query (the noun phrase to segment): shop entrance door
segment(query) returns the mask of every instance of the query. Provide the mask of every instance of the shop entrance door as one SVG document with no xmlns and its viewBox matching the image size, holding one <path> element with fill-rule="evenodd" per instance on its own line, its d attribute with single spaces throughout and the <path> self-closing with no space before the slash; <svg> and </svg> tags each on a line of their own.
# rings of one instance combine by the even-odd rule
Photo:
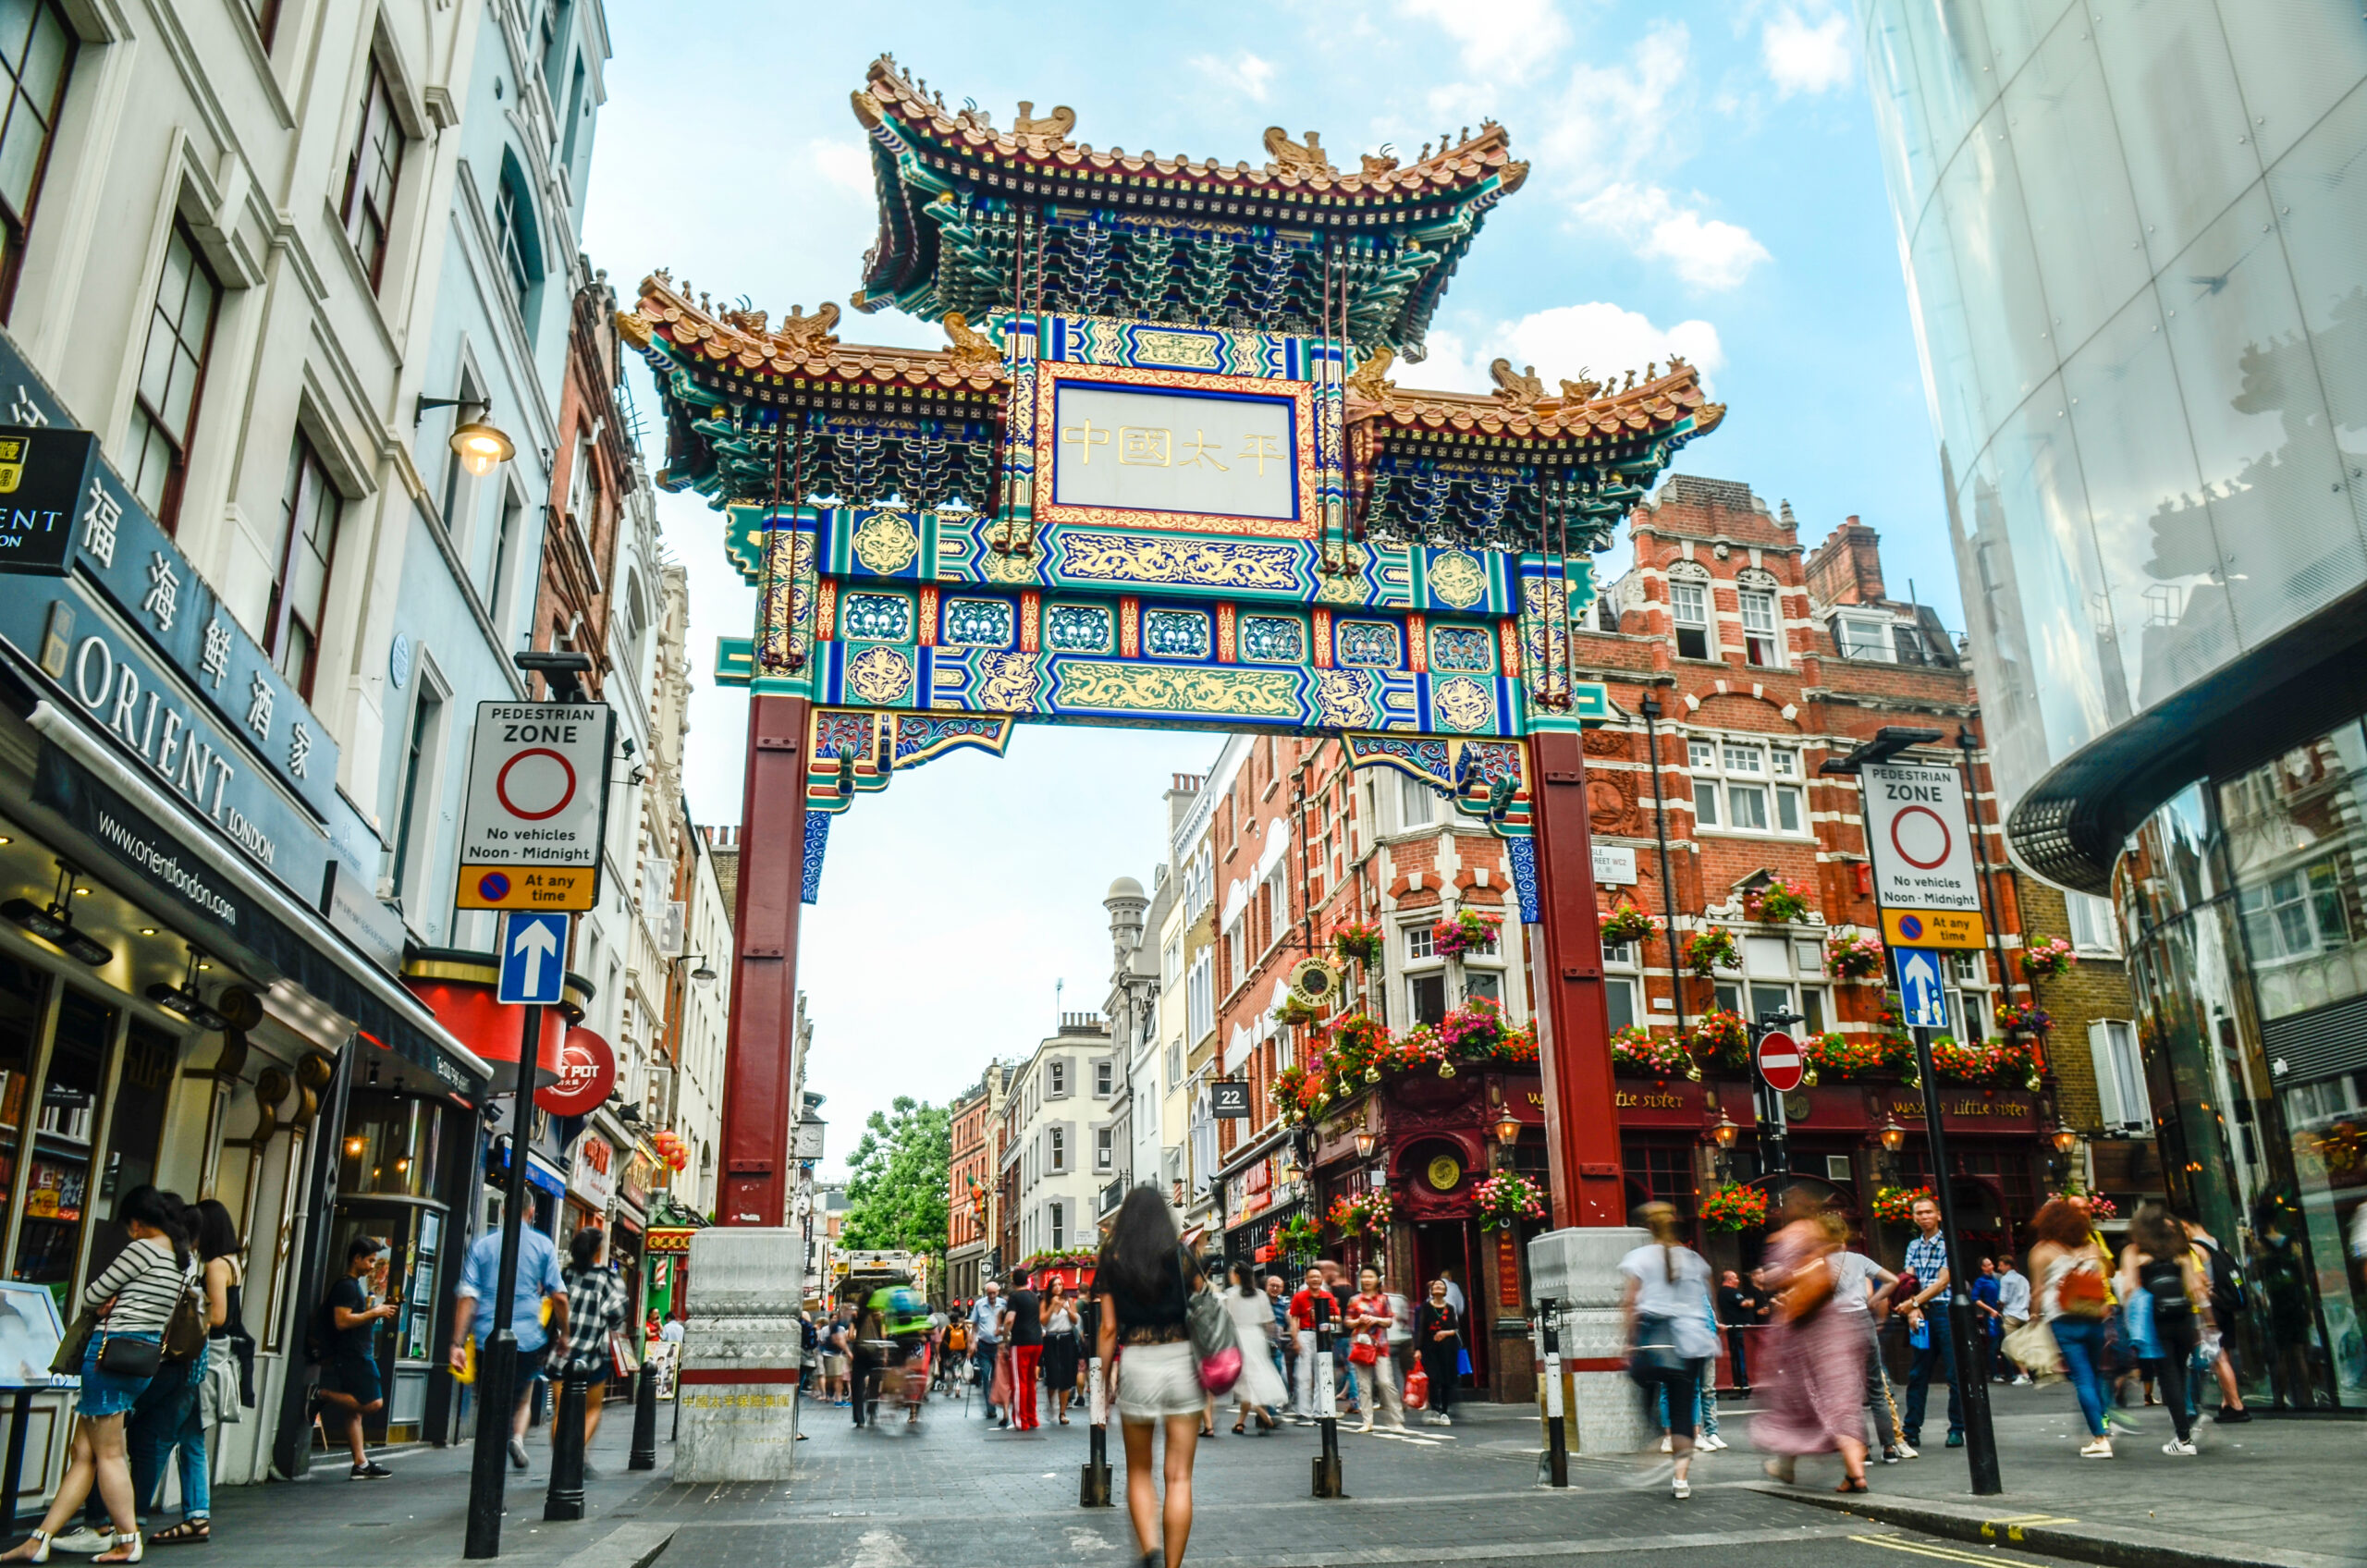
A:
<svg viewBox="0 0 2367 1568">
<path fill-rule="evenodd" d="M 1479 1296 L 1478 1260 L 1472 1243 L 1476 1228 L 1470 1221 L 1431 1221 L 1414 1225 L 1417 1275 L 1408 1297 L 1417 1304 L 1427 1299 L 1429 1281 L 1448 1273 L 1464 1294 L 1466 1350 L 1468 1367 L 1466 1389 L 1483 1391 L 1489 1385 L 1486 1354 L 1473 1354 L 1475 1346 L 1484 1350 L 1484 1325 L 1492 1323 L 1492 1311 Z"/>
</svg>

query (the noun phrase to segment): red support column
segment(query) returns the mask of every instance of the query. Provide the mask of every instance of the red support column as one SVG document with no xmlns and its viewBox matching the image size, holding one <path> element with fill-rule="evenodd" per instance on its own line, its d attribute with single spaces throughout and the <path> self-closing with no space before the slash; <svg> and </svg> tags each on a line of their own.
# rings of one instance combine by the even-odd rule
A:
<svg viewBox="0 0 2367 1568">
<path fill-rule="evenodd" d="M 801 697 L 756 694 L 751 700 L 737 897 L 731 1003 L 721 1100 L 722 1178 L 716 1216 L 723 1225 L 779 1227 L 785 1223 L 793 1107 L 789 1104 L 794 1047 L 798 933 L 803 887 L 809 701 Z"/>
<path fill-rule="evenodd" d="M 1539 1004 L 1547 1023 L 1551 1047 L 1540 1053 L 1554 1224 L 1557 1228 L 1620 1226 L 1627 1222 L 1601 962 L 1583 751 L 1577 733 L 1545 732 L 1530 738 L 1531 784 L 1544 950 L 1530 955 Z"/>
</svg>

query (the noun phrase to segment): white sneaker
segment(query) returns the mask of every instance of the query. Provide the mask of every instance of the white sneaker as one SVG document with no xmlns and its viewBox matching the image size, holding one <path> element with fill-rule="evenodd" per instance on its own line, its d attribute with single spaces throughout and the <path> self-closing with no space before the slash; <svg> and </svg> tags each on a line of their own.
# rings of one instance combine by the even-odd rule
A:
<svg viewBox="0 0 2367 1568">
<path fill-rule="evenodd" d="M 1663 1436 L 1659 1444 L 1659 1452 L 1662 1453 L 1673 1453 L 1673 1438 L 1669 1436 Z"/>
<path fill-rule="evenodd" d="M 1441 1412 L 1437 1417 L 1437 1424 L 1443 1427 L 1453 1425 L 1451 1415 Z"/>
<path fill-rule="evenodd" d="M 113 1533 L 100 1533 L 84 1525 L 68 1533 L 55 1537 L 51 1544 L 54 1550 L 84 1555 L 93 1555 L 110 1550 L 114 1543 Z"/>
<path fill-rule="evenodd" d="M 1895 1445 L 1895 1452 L 1901 1460 L 1911 1460 L 1919 1458 L 1919 1452 L 1903 1439 Z"/>
<path fill-rule="evenodd" d="M 2026 1375 L 2017 1375 L 2011 1381 L 2009 1385 L 2014 1387 L 2028 1386 L 2031 1385 L 2031 1378 Z"/>
<path fill-rule="evenodd" d="M 1731 1445 L 1720 1436 L 1712 1434 L 1703 1439 L 1701 1446 L 1711 1452 L 1726 1450 Z"/>
<path fill-rule="evenodd" d="M 1681 1501 L 1689 1499 L 1691 1492 L 1688 1480 L 1684 1478 L 1674 1478 L 1672 1483 L 1672 1494 L 1674 1499 Z"/>
<path fill-rule="evenodd" d="M 2111 1459 L 2115 1457 L 2110 1439 L 2106 1437 L 2101 1437 L 2092 1439 L 2079 1451 L 2079 1457 L 2085 1459 Z"/>
<path fill-rule="evenodd" d="M 2163 1445 L 2162 1451 L 2165 1454 L 2176 1456 L 2196 1456 L 2200 1452 L 2192 1441 L 2175 1438 Z"/>
</svg>

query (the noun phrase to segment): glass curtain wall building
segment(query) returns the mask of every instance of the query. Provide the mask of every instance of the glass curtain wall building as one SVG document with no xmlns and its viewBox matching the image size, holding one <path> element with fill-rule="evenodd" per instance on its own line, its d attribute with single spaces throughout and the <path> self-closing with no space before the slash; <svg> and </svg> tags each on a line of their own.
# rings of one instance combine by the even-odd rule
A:
<svg viewBox="0 0 2367 1568">
<path fill-rule="evenodd" d="M 2324 0 L 1859 0 L 1860 25 L 1996 773 L 2017 859 L 2063 887 L 2116 897 L 2140 998 L 2161 1149 L 2175 1195 L 2250 1262 L 2250 1310 L 2237 1338 L 2247 1388 L 2287 1406 L 2367 1405 L 2367 1176 L 2361 1102 L 2367 1099 L 2367 25 L 2358 6 Z"/>
</svg>

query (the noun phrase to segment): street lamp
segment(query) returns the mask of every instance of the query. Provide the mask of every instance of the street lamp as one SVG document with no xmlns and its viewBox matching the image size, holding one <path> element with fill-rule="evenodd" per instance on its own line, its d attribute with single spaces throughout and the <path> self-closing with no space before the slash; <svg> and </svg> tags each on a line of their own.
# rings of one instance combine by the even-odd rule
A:
<svg viewBox="0 0 2367 1568">
<path fill-rule="evenodd" d="M 704 955 L 693 955 L 697 958 L 697 967 L 691 972 L 691 979 L 702 987 L 711 987 L 718 977 L 717 974 L 705 960 Z"/>
<path fill-rule="evenodd" d="M 1377 1137 L 1373 1131 L 1368 1128 L 1361 1128 L 1353 1135 L 1359 1159 L 1364 1160 L 1369 1159 L 1377 1142 Z"/>
<path fill-rule="evenodd" d="M 2078 1133 L 2059 1120 L 2052 1134 L 2052 1143 L 2057 1154 L 2067 1158 L 2072 1153 L 2078 1143 Z"/>
<path fill-rule="evenodd" d="M 1712 1130 L 1713 1140 L 1722 1152 L 1732 1150 L 1736 1143 L 1740 1129 L 1722 1109 L 1719 1121 Z"/>
<path fill-rule="evenodd" d="M 1502 1148 L 1509 1150 L 1516 1146 L 1522 1129 L 1522 1123 L 1507 1106 L 1502 1112 L 1493 1126 L 1497 1142 Z"/>
<path fill-rule="evenodd" d="M 1879 1138 L 1883 1150 L 1890 1155 L 1895 1155 L 1902 1149 L 1906 1137 L 1906 1129 L 1893 1117 L 1886 1116 L 1879 1133 Z"/>
</svg>

